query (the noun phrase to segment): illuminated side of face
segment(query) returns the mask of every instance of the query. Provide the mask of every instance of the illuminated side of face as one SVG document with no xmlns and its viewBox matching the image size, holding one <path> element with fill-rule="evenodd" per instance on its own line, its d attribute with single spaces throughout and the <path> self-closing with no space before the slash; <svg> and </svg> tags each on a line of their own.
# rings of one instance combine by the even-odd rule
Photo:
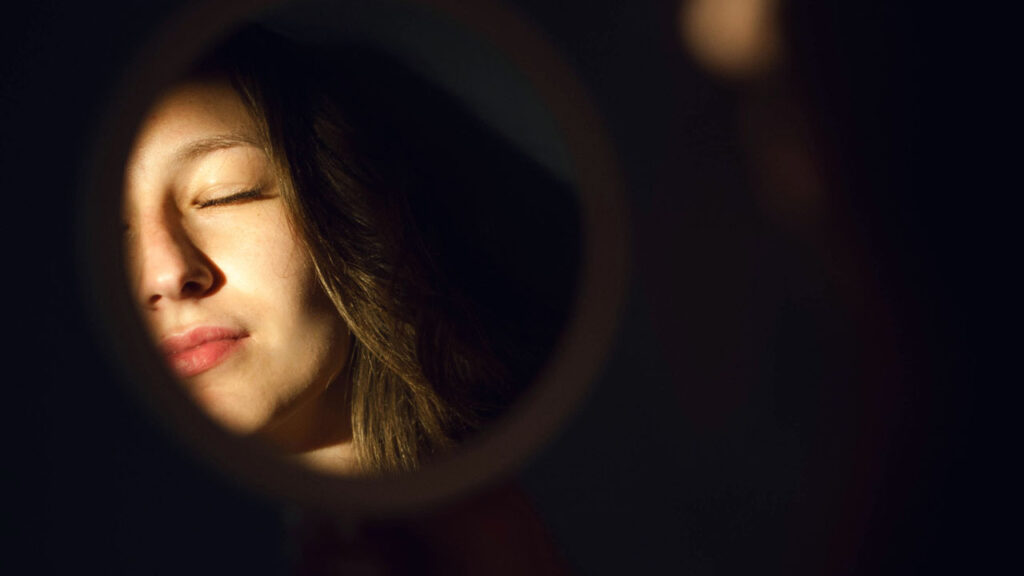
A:
<svg viewBox="0 0 1024 576">
<path fill-rule="evenodd" d="M 256 126 L 243 102 L 227 82 L 210 80 L 181 83 L 170 90 L 151 110 L 137 134 L 126 168 L 124 198 L 128 267 L 139 310 L 170 365 L 199 405 L 214 419 L 235 433 L 260 435 L 291 451 L 322 456 L 325 449 L 335 458 L 351 454 L 344 368 L 350 344 L 350 332 L 316 280 L 311 258 L 292 228 L 276 172 L 257 140 Z"/>
</svg>

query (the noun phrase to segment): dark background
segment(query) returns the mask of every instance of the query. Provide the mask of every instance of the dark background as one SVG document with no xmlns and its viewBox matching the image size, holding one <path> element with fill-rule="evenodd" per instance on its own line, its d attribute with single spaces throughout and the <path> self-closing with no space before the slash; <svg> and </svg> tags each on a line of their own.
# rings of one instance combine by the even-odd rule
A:
<svg viewBox="0 0 1024 576">
<path fill-rule="evenodd" d="M 929 155 L 934 120 L 921 76 L 931 53 L 919 36 L 921 13 L 877 3 L 825 8 L 814 2 L 789 2 L 783 26 L 792 56 L 785 73 L 767 81 L 722 81 L 695 66 L 680 45 L 674 2 L 522 2 L 514 3 L 565 53 L 601 110 L 624 171 L 631 235 L 629 289 L 618 334 L 602 375 L 574 421 L 513 480 L 546 528 L 545 537 L 568 566 L 580 573 L 865 574 L 959 568 L 985 560 L 973 550 L 982 539 L 969 458 L 976 458 L 978 405 L 967 379 L 966 310 L 957 305 L 968 247 Z M 282 573 L 289 567 L 281 508 L 194 461 L 128 397 L 90 328 L 76 273 L 73 200 L 81 184 L 83 159 L 97 116 L 134 47 L 178 4 L 176 2 L 40 2 L 4 16 L 0 65 L 0 149 L 9 319 L 5 478 L 13 481 L 3 518 L 9 527 L 3 566 L 27 563 L 29 573 L 61 573 L 94 568 L 104 573 Z M 773 171 L 779 150 L 795 150 L 804 169 Z M 428 544 L 471 555 L 457 530 Z M 809 174 L 813 184 L 795 186 L 793 174 Z M 493 550 L 504 547 L 496 529 Z"/>
</svg>

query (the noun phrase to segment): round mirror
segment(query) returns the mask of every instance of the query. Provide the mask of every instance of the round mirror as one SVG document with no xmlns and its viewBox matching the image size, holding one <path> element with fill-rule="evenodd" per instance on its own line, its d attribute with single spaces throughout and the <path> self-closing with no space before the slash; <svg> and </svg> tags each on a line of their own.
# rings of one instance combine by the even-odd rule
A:
<svg viewBox="0 0 1024 576">
<path fill-rule="evenodd" d="M 439 4 L 291 2 L 241 10 L 230 2 L 185 12 L 156 36 L 126 76 L 97 145 L 93 187 L 83 202 L 87 270 L 99 320 L 138 395 L 188 444 L 245 483 L 293 500 L 348 511 L 389 511 L 440 500 L 510 471 L 556 430 L 579 401 L 611 337 L 624 274 L 624 234 L 614 161 L 584 92 L 560 57 L 525 24 L 496 4 L 465 8 Z"/>
</svg>

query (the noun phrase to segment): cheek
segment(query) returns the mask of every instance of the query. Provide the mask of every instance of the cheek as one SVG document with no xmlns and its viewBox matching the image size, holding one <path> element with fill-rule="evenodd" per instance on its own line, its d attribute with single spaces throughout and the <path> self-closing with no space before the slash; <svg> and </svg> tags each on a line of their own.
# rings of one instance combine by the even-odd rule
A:
<svg viewBox="0 0 1024 576">
<path fill-rule="evenodd" d="M 220 230 L 217 235 L 211 255 L 224 274 L 226 282 L 246 291 L 270 291 L 275 297 L 287 299 L 308 291 L 307 285 L 317 280 L 307 251 L 293 232 L 281 207 L 262 209 Z"/>
<path fill-rule="evenodd" d="M 311 262 L 306 257 L 295 259 L 289 267 L 289 275 L 282 278 L 277 288 L 282 298 L 276 300 L 276 337 L 282 353 L 280 357 L 288 364 L 289 380 L 296 386 L 295 393 L 305 395 L 321 391 L 342 372 L 347 361 L 350 343 L 350 334 L 347 326 L 321 287 L 315 276 Z"/>
<path fill-rule="evenodd" d="M 344 337 L 347 341 L 347 330 L 337 311 L 318 281 L 310 254 L 293 232 L 283 212 L 268 211 L 262 215 L 262 224 L 251 228 L 261 233 L 251 235 L 245 243 L 235 242 L 235 247 L 242 247 L 236 254 L 235 287 L 247 291 L 263 303 L 263 313 L 275 316 L 275 322 L 281 331 L 291 333 L 291 337 L 309 342 L 313 338 L 321 343 Z M 228 284 L 232 283 L 231 271 L 224 270 Z"/>
<path fill-rule="evenodd" d="M 225 294 L 243 296 L 250 320 L 258 317 L 260 326 L 252 326 L 273 342 L 275 349 L 287 350 L 296 360 L 300 357 L 319 357 L 336 354 L 340 346 L 348 346 L 348 329 L 318 281 L 310 255 L 289 224 L 283 203 L 276 202 L 264 205 L 236 221 L 233 226 L 222 228 L 217 236 L 218 262 L 226 281 Z"/>
</svg>

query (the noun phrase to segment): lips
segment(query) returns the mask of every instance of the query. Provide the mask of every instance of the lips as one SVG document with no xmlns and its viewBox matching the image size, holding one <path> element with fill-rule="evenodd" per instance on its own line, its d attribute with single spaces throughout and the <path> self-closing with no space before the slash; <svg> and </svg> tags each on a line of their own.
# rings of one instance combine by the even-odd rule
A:
<svg viewBox="0 0 1024 576">
<path fill-rule="evenodd" d="M 162 340 L 161 347 L 171 367 L 179 377 L 188 378 L 212 369 L 226 360 L 239 348 L 248 334 L 240 330 L 226 327 L 200 326 L 180 335 L 170 336 Z"/>
</svg>

